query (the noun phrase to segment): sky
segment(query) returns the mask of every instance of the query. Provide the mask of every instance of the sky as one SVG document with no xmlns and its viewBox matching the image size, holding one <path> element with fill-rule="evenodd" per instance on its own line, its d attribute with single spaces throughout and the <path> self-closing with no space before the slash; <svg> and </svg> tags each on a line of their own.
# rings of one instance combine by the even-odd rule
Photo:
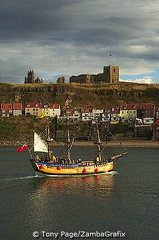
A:
<svg viewBox="0 0 159 240">
<path fill-rule="evenodd" d="M 23 83 L 28 71 L 33 69 L 36 77 L 43 78 L 45 83 L 56 82 L 58 77 L 64 76 L 68 82 L 69 76 L 89 73 L 94 74 L 103 73 L 103 66 L 116 65 L 120 67 L 120 80 L 125 81 L 145 83 L 159 83 L 159 0 L 132 0 L 32 0 L 0 0 L 0 82 L 17 83 Z"/>
</svg>

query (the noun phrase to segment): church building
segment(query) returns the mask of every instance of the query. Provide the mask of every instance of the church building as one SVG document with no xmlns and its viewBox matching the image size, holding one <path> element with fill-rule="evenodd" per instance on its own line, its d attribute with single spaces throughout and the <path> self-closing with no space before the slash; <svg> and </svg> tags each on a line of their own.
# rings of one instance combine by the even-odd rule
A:
<svg viewBox="0 0 159 240">
<path fill-rule="evenodd" d="M 83 74 L 76 76 L 71 76 L 70 79 L 70 83 L 78 83 L 83 84 L 81 83 L 86 83 L 90 84 L 90 83 L 94 84 L 103 83 L 109 83 L 113 84 L 114 83 L 118 83 L 119 81 L 119 66 L 110 65 L 108 66 L 104 66 L 103 69 L 103 73 L 100 73 L 96 75 L 92 74 Z"/>
</svg>

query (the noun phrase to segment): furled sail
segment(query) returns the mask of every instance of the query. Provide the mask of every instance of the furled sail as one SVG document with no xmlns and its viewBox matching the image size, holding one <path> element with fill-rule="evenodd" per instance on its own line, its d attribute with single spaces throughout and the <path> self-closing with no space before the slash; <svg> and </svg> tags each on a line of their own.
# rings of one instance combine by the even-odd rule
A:
<svg viewBox="0 0 159 240">
<path fill-rule="evenodd" d="M 46 141 L 44 140 L 34 131 L 34 152 L 48 152 L 48 147 Z"/>
</svg>

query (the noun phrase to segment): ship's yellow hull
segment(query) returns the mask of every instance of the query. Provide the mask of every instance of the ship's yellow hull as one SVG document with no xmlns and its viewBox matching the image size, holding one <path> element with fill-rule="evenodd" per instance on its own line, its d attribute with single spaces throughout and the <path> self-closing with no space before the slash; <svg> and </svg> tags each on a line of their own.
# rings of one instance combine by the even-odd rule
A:
<svg viewBox="0 0 159 240">
<path fill-rule="evenodd" d="M 54 165 L 42 163 L 31 161 L 32 167 L 33 165 L 34 170 L 44 174 L 44 175 L 57 176 L 61 176 L 80 175 L 85 175 L 100 174 L 109 172 L 113 170 L 114 168 L 114 164 L 113 162 L 103 163 L 96 165 L 97 164 L 89 165 L 80 165 L 76 164 L 72 165 L 71 164 L 67 165 Z"/>
</svg>

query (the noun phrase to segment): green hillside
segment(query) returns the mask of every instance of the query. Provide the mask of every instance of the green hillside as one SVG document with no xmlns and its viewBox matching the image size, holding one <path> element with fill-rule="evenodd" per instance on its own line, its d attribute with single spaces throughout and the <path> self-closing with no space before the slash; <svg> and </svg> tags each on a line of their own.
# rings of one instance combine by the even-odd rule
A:
<svg viewBox="0 0 159 240">
<path fill-rule="evenodd" d="M 103 84 L 97 85 L 89 84 L 91 85 L 79 84 L 12 84 L 0 83 L 0 102 L 25 102 L 30 101 L 46 103 L 53 102 L 59 103 L 63 105 L 67 96 L 71 96 L 73 106 L 77 107 L 100 106 L 104 107 L 107 106 L 118 106 L 123 103 L 150 102 L 154 103 L 159 105 L 159 85 L 157 84 L 152 85 L 142 84 Z"/>
<path fill-rule="evenodd" d="M 44 130 L 46 127 L 46 123 L 47 119 L 37 119 L 34 117 L 23 116 L 19 116 L 19 117 L 0 118 L 0 130 L 1 128 L 0 135 L 0 142 L 7 141 L 25 141 L 29 142 L 32 141 L 33 137 L 33 133 L 32 129 L 36 130 L 38 132 L 44 131 Z"/>
</svg>

